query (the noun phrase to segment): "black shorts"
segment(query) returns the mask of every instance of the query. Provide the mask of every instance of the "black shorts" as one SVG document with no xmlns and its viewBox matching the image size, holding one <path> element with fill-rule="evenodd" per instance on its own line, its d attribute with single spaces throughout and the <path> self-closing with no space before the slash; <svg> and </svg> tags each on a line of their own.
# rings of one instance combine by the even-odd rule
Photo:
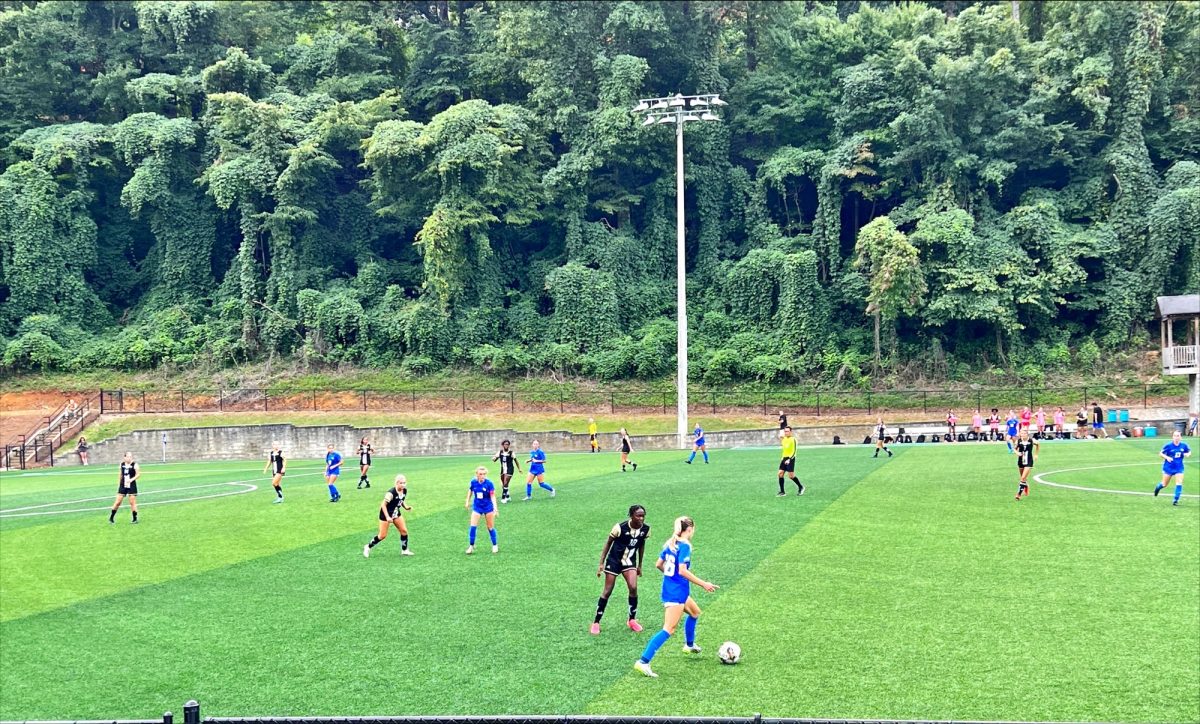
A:
<svg viewBox="0 0 1200 724">
<path fill-rule="evenodd" d="M 631 449 L 628 444 L 624 444 L 623 443 L 621 452 L 627 454 L 631 453 Z"/>
<path fill-rule="evenodd" d="M 1018 461 L 1018 470 L 1032 469 L 1034 463 L 1024 464 Z"/>
<path fill-rule="evenodd" d="M 285 475 L 285 472 L 281 470 L 274 470 L 272 474 L 274 475 L 281 476 Z"/>
<path fill-rule="evenodd" d="M 136 482 L 126 484 L 119 484 L 117 493 L 120 495 L 137 495 L 138 493 Z"/>
<path fill-rule="evenodd" d="M 381 510 L 378 515 L 380 522 L 390 522 L 392 519 L 386 516 L 384 512 Z M 402 517 L 402 511 L 397 511 L 396 516 L 397 518 Z"/>
<path fill-rule="evenodd" d="M 638 569 L 636 564 L 623 565 L 618 557 L 616 560 L 610 557 L 605 562 L 603 569 L 605 573 L 616 575 L 621 575 L 626 571 Z"/>
<path fill-rule="evenodd" d="M 370 455 L 360 456 L 360 466 L 364 465 L 369 466 L 372 464 Z"/>
<path fill-rule="evenodd" d="M 515 473 L 515 466 L 503 467 L 502 465 L 500 472 L 501 476 L 505 476 L 512 477 Z"/>
<path fill-rule="evenodd" d="M 779 470 L 783 472 L 794 473 L 795 459 L 793 456 L 788 458 L 783 458 L 779 465 Z"/>
</svg>

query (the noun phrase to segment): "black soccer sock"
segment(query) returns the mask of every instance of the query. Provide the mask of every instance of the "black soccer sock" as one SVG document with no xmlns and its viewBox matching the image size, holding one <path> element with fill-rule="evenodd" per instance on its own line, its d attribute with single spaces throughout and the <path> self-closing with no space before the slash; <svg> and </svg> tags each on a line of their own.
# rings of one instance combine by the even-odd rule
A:
<svg viewBox="0 0 1200 724">
<path fill-rule="evenodd" d="M 598 601 L 594 623 L 600 623 L 608 602 L 608 597 L 600 597 Z"/>
<path fill-rule="evenodd" d="M 631 595 L 628 600 L 629 602 L 629 620 L 637 619 L 638 597 L 635 595 Z"/>
<path fill-rule="evenodd" d="M 783 477 L 779 477 L 778 479 L 779 491 L 781 494 L 785 493 L 785 485 Z"/>
<path fill-rule="evenodd" d="M 135 509 L 132 512 L 132 520 L 136 522 L 138 518 L 138 513 Z"/>
<path fill-rule="evenodd" d="M 797 485 L 798 491 L 803 491 L 804 487 L 802 483 L 796 478 L 792 476 L 791 481 Z"/>
<path fill-rule="evenodd" d="M 115 516 L 117 511 L 117 508 L 113 508 L 110 510 L 110 514 L 109 521 L 112 522 L 115 520 Z"/>
<path fill-rule="evenodd" d="M 275 491 L 277 495 L 277 497 L 281 498 L 283 497 L 281 488 L 282 487 L 277 485 L 276 487 L 275 485 Z"/>
<path fill-rule="evenodd" d="M 407 535 L 402 535 L 400 539 L 401 540 L 402 550 L 408 550 L 408 541 L 409 539 Z"/>
<path fill-rule="evenodd" d="M 380 540 L 378 536 L 374 536 L 368 545 L 369 548 L 372 548 L 380 542 Z"/>
</svg>

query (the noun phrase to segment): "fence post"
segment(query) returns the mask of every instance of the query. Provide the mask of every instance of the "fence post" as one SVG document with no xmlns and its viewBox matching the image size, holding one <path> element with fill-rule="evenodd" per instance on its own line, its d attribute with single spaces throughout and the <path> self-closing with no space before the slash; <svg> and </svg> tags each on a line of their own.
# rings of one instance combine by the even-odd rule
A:
<svg viewBox="0 0 1200 724">
<path fill-rule="evenodd" d="M 412 390 L 411 391 L 411 395 L 412 409 L 414 413 L 416 411 L 415 396 L 415 389 L 414 389 Z"/>
<path fill-rule="evenodd" d="M 560 387 L 559 391 L 560 413 L 564 413 L 563 397 L 562 391 Z"/>
<path fill-rule="evenodd" d="M 867 391 L 868 411 L 868 415 L 872 414 L 873 410 L 872 401 L 872 395 L 871 391 Z"/>
<path fill-rule="evenodd" d="M 466 391 L 463 391 L 462 394 L 462 410 L 465 414 L 466 411 L 465 392 Z"/>
<path fill-rule="evenodd" d="M 264 400 L 264 412 L 269 411 L 269 393 L 267 390 L 263 390 Z M 186 717 L 186 708 L 185 710 L 185 719 Z"/>
<path fill-rule="evenodd" d="M 1087 389 L 1089 389 L 1085 386 L 1082 388 L 1083 392 L 1083 399 L 1081 405 L 1082 406 L 1086 406 L 1087 402 Z"/>
<path fill-rule="evenodd" d="M 169 711 L 164 712 L 162 720 L 163 724 L 173 724 L 173 713 Z"/>
<path fill-rule="evenodd" d="M 311 392 L 312 400 L 313 411 L 317 411 L 317 401 L 316 392 L 315 390 Z"/>
<path fill-rule="evenodd" d="M 667 412 L 667 394 L 665 391 L 663 394 L 663 414 L 665 415 Z"/>
<path fill-rule="evenodd" d="M 146 413 L 147 409 L 146 402 L 146 396 L 143 390 L 141 393 L 142 413 Z"/>
<path fill-rule="evenodd" d="M 103 389 L 100 389 L 99 394 L 99 413 L 104 415 L 104 393 Z"/>
<path fill-rule="evenodd" d="M 981 413 L 981 391 L 976 390 L 976 411 Z"/>
<path fill-rule="evenodd" d="M 712 411 L 715 416 L 717 409 L 716 392 L 714 390 L 710 392 L 711 397 Z"/>
<path fill-rule="evenodd" d="M 762 413 L 765 417 L 768 413 L 767 411 L 768 397 L 768 393 L 764 391 L 763 396 L 762 409 Z"/>
<path fill-rule="evenodd" d="M 186 412 L 185 391 L 180 389 L 180 394 L 181 412 Z"/>
<path fill-rule="evenodd" d="M 1034 404 L 1034 393 L 1032 389 L 1028 389 L 1029 403 L 1029 407 L 1032 411 Z"/>
<path fill-rule="evenodd" d="M 188 701 L 184 706 L 184 724 L 200 724 L 200 704 L 194 699 Z"/>
<path fill-rule="evenodd" d="M 362 394 L 362 408 L 364 412 L 367 410 L 367 391 L 363 389 Z"/>
<path fill-rule="evenodd" d="M 922 394 L 923 414 L 928 414 L 927 405 L 927 391 L 922 389 Z"/>
<path fill-rule="evenodd" d="M 225 390 L 217 390 L 217 407 L 221 412 L 225 412 Z M 172 712 L 166 712 L 169 714 Z"/>
<path fill-rule="evenodd" d="M 820 391 L 816 389 L 816 413 L 817 417 L 821 417 L 821 410 Z"/>
<path fill-rule="evenodd" d="M 1148 384 L 1143 384 L 1143 407 L 1145 410 L 1148 406 Z"/>
</svg>

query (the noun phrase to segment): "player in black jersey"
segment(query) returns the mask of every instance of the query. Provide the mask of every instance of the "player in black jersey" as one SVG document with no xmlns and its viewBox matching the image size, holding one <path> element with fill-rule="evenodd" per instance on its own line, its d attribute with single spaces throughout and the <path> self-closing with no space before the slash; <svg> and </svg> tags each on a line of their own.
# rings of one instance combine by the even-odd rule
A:
<svg viewBox="0 0 1200 724">
<path fill-rule="evenodd" d="M 115 516 L 124 498 L 129 495 L 132 516 L 132 523 L 138 524 L 137 497 L 137 481 L 140 476 L 140 466 L 135 462 L 131 452 L 126 452 L 120 465 L 118 489 L 115 501 L 110 511 L 109 524 L 115 523 Z"/>
<path fill-rule="evenodd" d="M 880 450 L 886 452 L 889 458 L 893 455 L 892 451 L 887 447 L 886 440 L 886 426 L 882 418 L 878 416 L 875 430 L 876 444 L 876 448 L 873 457 L 877 458 Z"/>
<path fill-rule="evenodd" d="M 1029 488 L 1027 481 L 1029 473 L 1037 459 L 1040 445 L 1038 441 L 1030 438 L 1028 428 L 1022 427 L 1019 433 L 1016 445 L 1017 461 L 1020 477 L 1019 488 L 1015 499 L 1019 501 L 1023 496 L 1027 497 L 1029 493 Z"/>
<path fill-rule="evenodd" d="M 371 488 L 368 476 L 368 471 L 372 464 L 371 457 L 373 450 L 367 438 L 363 437 L 357 450 L 360 460 L 360 479 L 356 489 Z"/>
<path fill-rule="evenodd" d="M 627 465 L 632 467 L 633 471 L 636 472 L 638 465 L 629 459 L 632 449 L 631 439 L 625 427 L 620 428 L 621 448 L 621 471 L 625 473 Z"/>
<path fill-rule="evenodd" d="M 499 451 L 493 456 L 492 461 L 500 461 L 500 474 L 502 489 L 501 503 L 508 503 L 510 499 L 509 485 L 515 471 L 521 471 L 520 464 L 510 446 L 510 440 L 504 439 L 501 444 Z"/>
<path fill-rule="evenodd" d="M 399 532 L 402 546 L 401 554 L 407 556 L 414 555 L 408 546 L 408 533 L 405 521 L 402 517 L 402 511 L 413 509 L 405 501 L 407 491 L 405 475 L 401 474 L 396 476 L 394 484 L 385 495 L 379 510 L 379 526 L 377 535 L 363 548 L 363 557 L 369 557 L 371 549 L 387 537 L 390 525 L 394 525 Z"/>
<path fill-rule="evenodd" d="M 642 627 L 636 619 L 638 602 L 637 580 L 642 574 L 642 565 L 645 544 L 650 532 L 650 526 L 645 523 L 646 509 L 640 505 L 632 505 L 629 510 L 629 520 L 620 522 L 612 528 L 602 551 L 600 566 L 597 571 L 597 577 L 603 575 L 605 580 L 603 591 L 598 603 L 594 621 L 590 628 L 590 633 L 597 636 L 600 632 L 600 621 L 604 613 L 618 574 L 625 579 L 629 593 L 629 608 L 628 627 L 635 632 L 642 632 Z"/>
<path fill-rule="evenodd" d="M 268 461 L 264 468 L 264 474 L 270 469 L 272 470 L 272 483 L 277 497 L 273 502 L 277 504 L 283 502 L 283 497 L 281 487 L 281 480 L 285 473 L 285 461 L 281 451 L 277 444 L 273 444 L 270 452 Z"/>
</svg>

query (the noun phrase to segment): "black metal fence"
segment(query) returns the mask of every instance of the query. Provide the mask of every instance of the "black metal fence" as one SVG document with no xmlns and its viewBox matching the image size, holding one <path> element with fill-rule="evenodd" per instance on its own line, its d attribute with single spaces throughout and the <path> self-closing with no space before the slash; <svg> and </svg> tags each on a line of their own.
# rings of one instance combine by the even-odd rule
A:
<svg viewBox="0 0 1200 724">
<path fill-rule="evenodd" d="M 1004 722 L 996 720 L 912 720 L 786 718 L 766 717 L 756 713 L 751 716 L 739 717 L 624 716 L 616 715 L 540 715 L 420 716 L 389 717 L 377 716 L 315 717 L 201 717 L 199 704 L 193 700 L 184 705 L 183 724 L 1035 724 L 1030 722 Z M 161 719 L 85 721 L 53 721 L 21 722 L 20 724 L 174 724 L 172 712 L 166 712 Z M 0 722 L 0 724 L 18 724 L 17 722 Z"/>
<path fill-rule="evenodd" d="M 606 390 L 574 390 L 566 386 L 544 391 L 424 389 L 401 391 L 356 390 L 184 389 L 146 390 L 101 390 L 99 397 L 100 411 L 106 413 L 369 411 L 389 412 L 614 414 L 618 412 L 672 415 L 676 404 L 675 392 L 616 387 Z M 1104 407 L 1140 408 L 1181 404 L 1187 397 L 1184 383 L 1162 383 L 1043 388 L 983 388 L 960 390 L 897 390 L 869 391 L 810 388 L 784 388 L 753 391 L 706 388 L 689 389 L 689 411 L 696 414 L 773 414 L 782 409 L 789 414 L 819 417 L 901 411 L 944 414 L 951 409 L 968 412 L 975 410 L 1065 407 L 1069 411 L 1096 401 Z"/>
</svg>

